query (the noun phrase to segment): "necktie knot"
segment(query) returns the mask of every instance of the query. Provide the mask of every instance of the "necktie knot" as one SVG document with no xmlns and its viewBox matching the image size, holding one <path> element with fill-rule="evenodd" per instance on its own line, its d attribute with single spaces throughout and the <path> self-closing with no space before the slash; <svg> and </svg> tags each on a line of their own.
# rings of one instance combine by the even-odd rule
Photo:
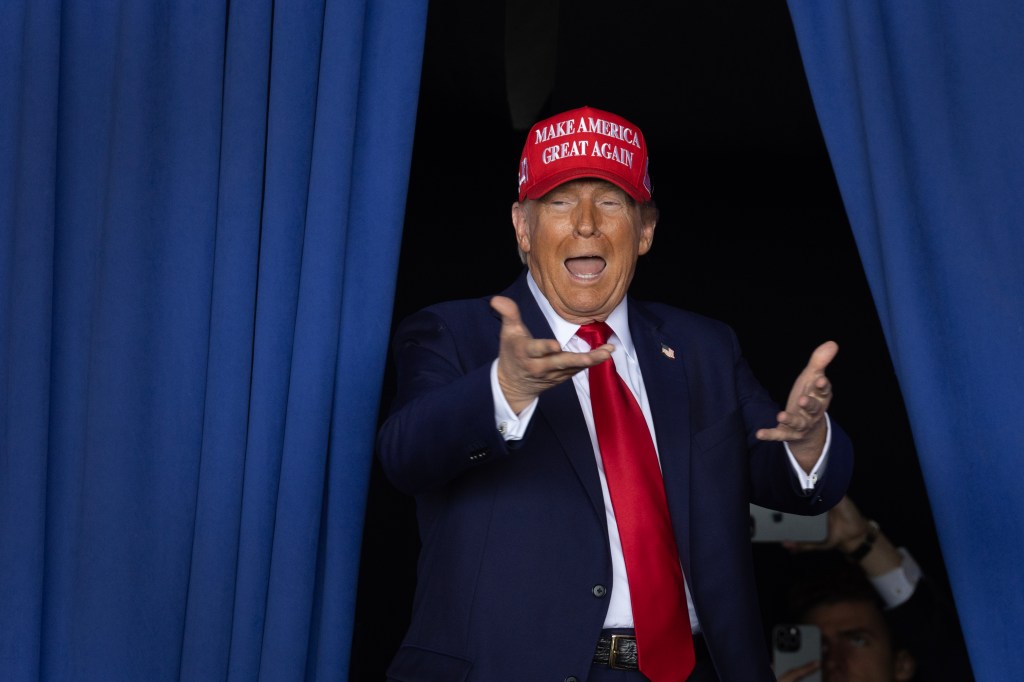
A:
<svg viewBox="0 0 1024 682">
<path fill-rule="evenodd" d="M 577 332 L 577 336 L 589 344 L 593 349 L 605 344 L 613 333 L 611 328 L 603 321 L 596 321 L 581 326 Z"/>
</svg>

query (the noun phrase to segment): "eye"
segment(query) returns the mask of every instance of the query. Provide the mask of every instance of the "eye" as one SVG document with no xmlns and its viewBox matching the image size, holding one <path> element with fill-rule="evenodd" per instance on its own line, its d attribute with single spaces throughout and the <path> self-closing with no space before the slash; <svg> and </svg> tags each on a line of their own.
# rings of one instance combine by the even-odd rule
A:
<svg viewBox="0 0 1024 682">
<path fill-rule="evenodd" d="M 596 204 L 605 209 L 618 209 L 628 205 L 629 199 L 625 193 L 620 189 L 609 184 L 600 191 L 595 194 Z"/>
<path fill-rule="evenodd" d="M 859 648 L 866 647 L 871 643 L 867 635 L 860 633 L 854 633 L 847 636 L 847 641 L 852 645 Z"/>
<path fill-rule="evenodd" d="M 625 202 L 618 198 L 614 197 L 607 197 L 599 199 L 598 204 L 602 210 L 611 211 L 620 210 L 625 204 Z"/>
<path fill-rule="evenodd" d="M 553 208 L 564 208 L 572 205 L 569 198 L 564 195 L 552 195 L 554 196 L 549 196 L 544 200 L 544 204 Z"/>
</svg>

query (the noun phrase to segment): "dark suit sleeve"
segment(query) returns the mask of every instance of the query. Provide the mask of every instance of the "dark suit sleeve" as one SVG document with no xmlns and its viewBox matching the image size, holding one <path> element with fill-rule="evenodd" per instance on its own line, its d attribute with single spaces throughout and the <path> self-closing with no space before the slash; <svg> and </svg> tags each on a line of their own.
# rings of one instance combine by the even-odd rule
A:
<svg viewBox="0 0 1024 682">
<path fill-rule="evenodd" d="M 497 353 L 496 343 L 493 351 L 462 348 L 448 323 L 437 312 L 423 311 L 402 322 L 394 342 L 394 357 L 398 380 L 398 390 L 391 413 L 378 434 L 378 455 L 387 476 L 397 488 L 410 495 L 440 487 L 468 470 L 508 454 L 508 450 L 494 423 L 494 409 L 490 383 L 490 366 Z"/>
<path fill-rule="evenodd" d="M 917 673 L 913 679 L 922 682 L 940 682 L 944 680 L 955 680 L 959 682 L 969 682 L 974 679 L 954 605 L 949 597 L 941 592 L 931 579 L 925 576 L 920 579 L 911 598 L 907 601 L 885 612 L 886 618 L 892 630 L 896 646 L 910 651 L 917 661 Z"/>
</svg>

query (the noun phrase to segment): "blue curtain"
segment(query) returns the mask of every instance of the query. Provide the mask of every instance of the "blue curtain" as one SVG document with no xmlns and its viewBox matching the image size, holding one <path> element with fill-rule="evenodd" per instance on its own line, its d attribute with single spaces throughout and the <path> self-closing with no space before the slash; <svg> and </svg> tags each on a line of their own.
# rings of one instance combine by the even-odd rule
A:
<svg viewBox="0 0 1024 682">
<path fill-rule="evenodd" d="M 904 396 L 944 556 L 975 672 L 979 680 L 1024 679 L 1024 582 L 1020 578 L 1024 557 L 1024 419 L 1020 414 L 1024 396 L 1024 6 L 1013 0 L 889 2 L 885 0 L 788 1 L 818 116 Z"/>
<path fill-rule="evenodd" d="M 0 14 L 0 596 L 0 675 L 6 680 L 347 679 L 364 504 L 389 330 L 426 21 L 426 0 L 194 2 L 11 0 Z"/>
</svg>

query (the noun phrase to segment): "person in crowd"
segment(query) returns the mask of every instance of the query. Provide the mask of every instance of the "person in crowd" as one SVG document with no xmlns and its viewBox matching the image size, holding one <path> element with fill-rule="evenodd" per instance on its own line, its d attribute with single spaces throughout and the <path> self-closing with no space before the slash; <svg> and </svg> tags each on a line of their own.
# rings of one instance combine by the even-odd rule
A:
<svg viewBox="0 0 1024 682">
<path fill-rule="evenodd" d="M 390 413 L 378 436 L 378 453 L 384 472 L 398 489 L 415 496 L 422 545 L 411 625 L 388 671 L 389 680 L 536 681 L 618 680 L 758 682 L 774 679 L 763 639 L 749 541 L 749 502 L 791 513 L 821 514 L 842 498 L 852 470 L 852 444 L 826 413 L 834 392 L 825 371 L 839 349 L 833 341 L 815 348 L 781 409 L 755 379 L 727 325 L 665 304 L 639 302 L 628 295 L 638 259 L 652 248 L 658 212 L 653 201 L 645 138 L 637 125 L 611 112 L 584 106 L 540 121 L 529 131 L 518 168 L 518 198 L 511 211 L 514 234 L 525 268 L 516 281 L 498 297 L 440 303 L 410 316 L 400 326 L 393 341 L 398 388 Z M 446 210 L 475 211 L 475 196 L 462 196 Z M 797 299 L 787 307 L 786 316 L 814 314 Z"/>
<path fill-rule="evenodd" d="M 783 543 L 794 552 L 833 551 L 838 559 L 823 570 L 820 561 L 791 589 L 790 610 L 797 621 L 818 626 L 822 635 L 822 659 L 793 670 L 779 672 L 779 682 L 797 682 L 820 670 L 824 682 L 865 680 L 869 681 L 968 682 L 974 679 L 953 604 L 924 573 L 906 547 L 896 547 L 875 521 L 866 518 L 850 498 L 845 496 L 828 513 L 828 536 L 822 543 Z"/>
</svg>

